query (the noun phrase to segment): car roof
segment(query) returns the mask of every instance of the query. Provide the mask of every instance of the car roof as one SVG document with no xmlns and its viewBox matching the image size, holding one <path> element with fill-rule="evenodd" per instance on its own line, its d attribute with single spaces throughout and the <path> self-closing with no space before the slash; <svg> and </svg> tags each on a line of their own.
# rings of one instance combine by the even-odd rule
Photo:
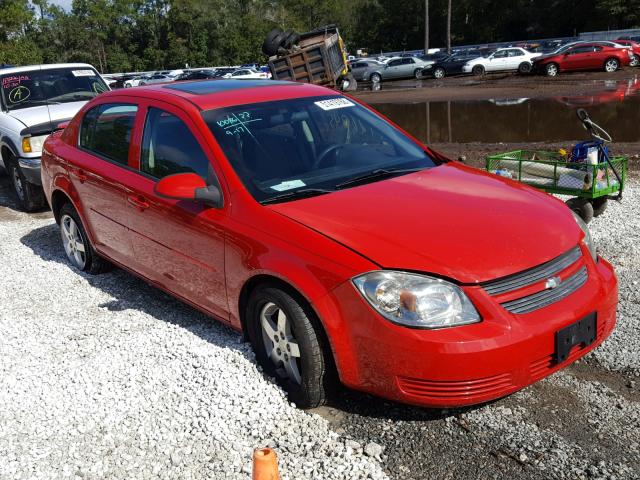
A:
<svg viewBox="0 0 640 480">
<path fill-rule="evenodd" d="M 103 99 L 112 96 L 125 96 L 169 101 L 174 103 L 177 97 L 193 105 L 202 110 L 206 110 L 246 104 L 318 96 L 339 96 L 338 92 L 317 85 L 277 80 L 219 79 L 210 79 L 151 85 L 130 89 L 105 92 L 99 96 Z"/>
<path fill-rule="evenodd" d="M 3 68 L 0 72 L 1 75 L 26 72 L 28 71 L 41 70 L 45 70 L 63 68 L 86 68 L 95 69 L 92 65 L 84 63 L 60 63 L 58 64 L 48 64 L 34 65 L 15 67 L 7 68 Z"/>
</svg>

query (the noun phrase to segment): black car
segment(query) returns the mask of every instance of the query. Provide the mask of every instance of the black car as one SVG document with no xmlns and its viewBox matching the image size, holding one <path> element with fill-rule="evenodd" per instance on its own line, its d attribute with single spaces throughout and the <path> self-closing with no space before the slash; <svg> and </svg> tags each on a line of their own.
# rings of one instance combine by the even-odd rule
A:
<svg viewBox="0 0 640 480">
<path fill-rule="evenodd" d="M 422 76 L 426 77 L 430 76 L 439 79 L 446 77 L 444 76 L 458 75 L 463 73 L 462 68 L 467 62 L 476 58 L 483 56 L 480 51 L 468 51 L 461 54 L 455 53 L 431 65 L 429 65 L 422 70 Z"/>
<path fill-rule="evenodd" d="M 200 80 L 217 78 L 217 72 L 212 70 L 200 70 L 196 71 L 190 71 L 179 75 L 176 79 L 176 81 L 195 80 Z"/>
</svg>

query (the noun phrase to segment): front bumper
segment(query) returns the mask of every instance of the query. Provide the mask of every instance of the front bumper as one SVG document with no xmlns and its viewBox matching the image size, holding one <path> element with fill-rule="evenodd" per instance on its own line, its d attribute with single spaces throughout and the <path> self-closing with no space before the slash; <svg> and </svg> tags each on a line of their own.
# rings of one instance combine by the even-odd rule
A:
<svg viewBox="0 0 640 480">
<path fill-rule="evenodd" d="M 462 72 L 465 73 L 472 73 L 473 69 L 473 66 L 470 66 L 466 65 L 462 67 Z"/>
<path fill-rule="evenodd" d="M 21 171 L 25 177 L 28 182 L 32 184 L 42 186 L 41 171 L 41 158 L 37 157 L 27 158 L 22 157 L 18 159 L 18 163 Z"/>
<path fill-rule="evenodd" d="M 561 301 L 527 314 L 515 315 L 506 311 L 480 287 L 463 287 L 484 319 L 478 324 L 435 330 L 410 329 L 392 324 L 376 313 L 349 282 L 342 285 L 314 305 L 323 319 L 330 338 L 341 380 L 349 387 L 401 402 L 429 407 L 454 407 L 482 403 L 510 394 L 535 382 L 566 366 L 600 345 L 614 329 L 617 300 L 617 281 L 612 266 L 602 259 L 597 263 L 587 263 L 589 278 L 581 288 Z M 555 332 L 592 313 L 597 312 L 597 339 L 588 347 L 574 346 L 567 360 L 559 364 L 554 364 Z"/>
</svg>

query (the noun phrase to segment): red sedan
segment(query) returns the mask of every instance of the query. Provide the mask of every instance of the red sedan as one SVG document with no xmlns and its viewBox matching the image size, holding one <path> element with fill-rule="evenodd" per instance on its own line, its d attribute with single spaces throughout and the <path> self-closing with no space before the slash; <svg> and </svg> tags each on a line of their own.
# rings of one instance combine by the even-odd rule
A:
<svg viewBox="0 0 640 480">
<path fill-rule="evenodd" d="M 617 48 L 613 46 L 601 43 L 580 43 L 571 46 L 565 49 L 561 49 L 557 52 L 536 58 L 533 63 L 533 70 L 537 72 L 544 73 L 548 76 L 557 76 L 560 72 L 564 72 L 586 70 L 599 70 L 603 69 L 607 72 L 612 73 L 619 69 L 620 67 L 629 65 L 633 55 L 630 49 L 622 48 Z"/>
<path fill-rule="evenodd" d="M 89 102 L 63 131 L 53 134 L 45 144 L 42 162 L 43 189 L 60 226 L 62 243 L 69 261 L 80 270 L 98 274 L 110 261 L 243 333 L 250 340 L 260 363 L 302 408 L 321 404 L 336 382 L 391 399 L 424 406 L 458 406 L 482 402 L 512 393 L 568 365 L 600 344 L 614 330 L 618 283 L 611 265 L 597 256 L 586 226 L 559 200 L 531 188 L 448 160 L 425 146 L 358 101 L 321 87 L 283 82 L 218 80 L 169 84 L 106 93 Z"/>
<path fill-rule="evenodd" d="M 629 47 L 630 47 L 633 54 L 630 64 L 630 66 L 638 66 L 640 63 L 640 43 L 632 40 L 623 39 L 615 40 L 615 43 Z"/>
</svg>

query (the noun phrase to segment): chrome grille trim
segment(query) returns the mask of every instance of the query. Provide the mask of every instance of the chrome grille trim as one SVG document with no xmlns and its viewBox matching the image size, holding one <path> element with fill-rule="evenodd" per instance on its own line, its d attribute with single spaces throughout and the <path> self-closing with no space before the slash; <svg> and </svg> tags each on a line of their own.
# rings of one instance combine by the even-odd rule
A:
<svg viewBox="0 0 640 480">
<path fill-rule="evenodd" d="M 586 283 L 588 276 L 586 266 L 583 266 L 578 272 L 564 281 L 556 289 L 549 289 L 515 300 L 500 304 L 508 311 L 515 314 L 523 314 L 531 312 L 549 305 L 558 301 L 568 296 L 580 288 Z"/>
<path fill-rule="evenodd" d="M 553 276 L 567 268 L 579 259 L 582 255 L 581 249 L 577 246 L 567 252 L 550 261 L 528 270 L 502 279 L 494 280 L 485 283 L 481 285 L 488 294 L 492 296 L 517 290 Z"/>
</svg>

